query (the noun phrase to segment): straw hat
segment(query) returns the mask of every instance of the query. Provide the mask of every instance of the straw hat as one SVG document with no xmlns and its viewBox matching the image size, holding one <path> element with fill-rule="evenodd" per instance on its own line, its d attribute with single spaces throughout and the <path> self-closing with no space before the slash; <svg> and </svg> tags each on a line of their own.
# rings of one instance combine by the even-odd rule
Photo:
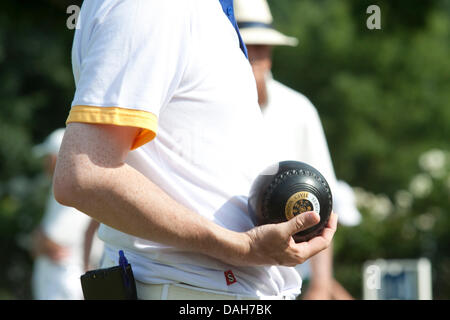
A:
<svg viewBox="0 0 450 320">
<path fill-rule="evenodd" d="M 293 37 L 289 37 L 276 30 L 272 26 L 273 18 L 268 4 L 266 0 L 234 0 L 235 15 L 243 41 L 247 45 L 280 45 L 295 46 L 298 44 L 298 40 Z"/>
</svg>

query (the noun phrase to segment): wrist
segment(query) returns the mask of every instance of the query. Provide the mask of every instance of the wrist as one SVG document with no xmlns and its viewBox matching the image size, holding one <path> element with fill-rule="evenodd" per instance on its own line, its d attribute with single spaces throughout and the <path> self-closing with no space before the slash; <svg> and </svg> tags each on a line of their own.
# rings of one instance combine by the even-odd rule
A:
<svg viewBox="0 0 450 320">
<path fill-rule="evenodd" d="M 236 266 L 242 266 L 248 264 L 248 260 L 247 258 L 250 251 L 250 239 L 246 233 L 232 231 L 218 226 L 218 230 L 214 230 L 214 239 L 217 243 L 216 248 L 211 252 L 211 256 L 212 256 L 226 263 Z"/>
</svg>

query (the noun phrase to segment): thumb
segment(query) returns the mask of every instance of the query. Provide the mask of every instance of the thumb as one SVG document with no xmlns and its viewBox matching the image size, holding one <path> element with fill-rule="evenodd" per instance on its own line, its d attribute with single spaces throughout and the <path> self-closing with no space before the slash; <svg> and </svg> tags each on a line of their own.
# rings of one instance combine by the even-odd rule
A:
<svg viewBox="0 0 450 320">
<path fill-rule="evenodd" d="M 315 225 L 320 222 L 320 215 L 317 213 L 313 211 L 309 211 L 298 215 L 286 222 L 285 222 L 287 226 L 289 234 L 293 235 L 299 232 L 307 229 Z"/>
</svg>

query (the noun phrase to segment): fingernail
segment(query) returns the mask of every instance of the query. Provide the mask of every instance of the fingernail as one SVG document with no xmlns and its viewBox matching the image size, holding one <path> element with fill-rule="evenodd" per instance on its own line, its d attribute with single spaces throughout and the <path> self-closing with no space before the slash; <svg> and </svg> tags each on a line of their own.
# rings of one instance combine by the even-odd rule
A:
<svg viewBox="0 0 450 320">
<path fill-rule="evenodd" d="M 320 220 L 320 216 L 317 212 L 313 211 L 311 211 L 311 215 L 314 219 L 315 220 L 321 221 Z"/>
</svg>

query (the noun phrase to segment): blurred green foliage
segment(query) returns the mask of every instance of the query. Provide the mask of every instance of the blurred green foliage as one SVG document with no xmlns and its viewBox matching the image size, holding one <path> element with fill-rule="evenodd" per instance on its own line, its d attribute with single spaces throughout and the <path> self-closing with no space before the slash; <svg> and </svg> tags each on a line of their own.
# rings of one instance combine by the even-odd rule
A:
<svg viewBox="0 0 450 320">
<path fill-rule="evenodd" d="M 448 156 L 450 135 L 450 2 L 445 0 L 415 1 L 315 0 L 269 0 L 275 20 L 274 25 L 286 34 L 298 37 L 300 44 L 295 48 L 281 47 L 274 50 L 274 77 L 306 95 L 316 106 L 322 119 L 338 177 L 356 187 L 363 220 L 359 227 L 340 227 L 335 240 L 335 272 L 338 279 L 357 299 L 362 297 L 362 265 L 364 261 L 377 258 L 417 258 L 423 256 L 430 258 L 433 264 L 434 297 L 441 299 L 450 299 L 450 206 L 449 166 L 443 176 L 433 176 L 419 160 L 426 151 L 438 149 Z M 42 172 L 42 163 L 32 155 L 31 148 L 56 128 L 63 127 L 74 91 L 70 51 L 74 32 L 66 27 L 66 8 L 72 4 L 80 5 L 82 1 L 36 0 L 25 4 L 17 1 L 4 2 L 0 15 L 0 153 L 0 299 L 29 299 L 32 260 L 26 248 L 29 244 L 28 235 L 42 217 L 50 181 Z M 366 8 L 374 3 L 381 8 L 381 30 L 369 30 L 366 26 Z M 418 174 L 431 179 L 432 189 L 424 196 L 414 195 L 414 180 Z"/>
</svg>

